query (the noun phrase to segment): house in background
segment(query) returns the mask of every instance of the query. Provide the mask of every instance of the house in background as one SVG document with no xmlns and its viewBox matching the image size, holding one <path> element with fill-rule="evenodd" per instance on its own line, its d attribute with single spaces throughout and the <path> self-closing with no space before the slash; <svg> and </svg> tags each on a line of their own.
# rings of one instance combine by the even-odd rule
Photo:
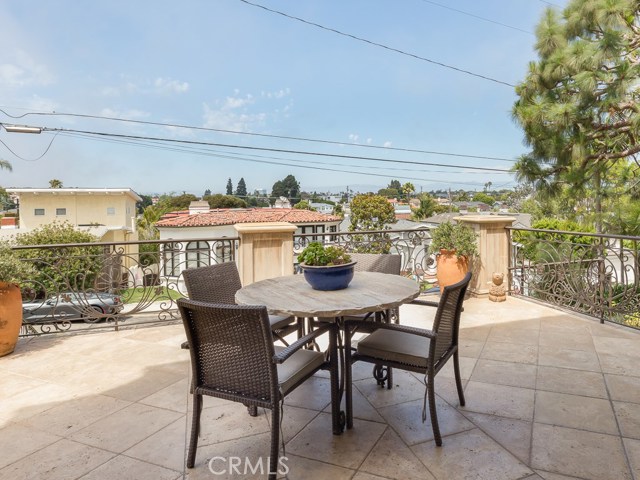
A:
<svg viewBox="0 0 640 480">
<path fill-rule="evenodd" d="M 318 212 L 324 214 L 330 215 L 333 214 L 334 209 L 334 205 L 326 203 L 318 202 L 311 202 L 310 201 L 309 206 L 313 208 Z"/>
<path fill-rule="evenodd" d="M 238 234 L 233 225 L 244 223 L 287 222 L 296 225 L 297 229 L 293 234 L 305 234 L 337 232 L 342 219 L 338 216 L 328 215 L 309 210 L 285 208 L 214 209 L 203 209 L 201 202 L 192 202 L 189 210 L 166 213 L 156 224 L 161 241 L 172 240 L 176 241 L 165 246 L 161 261 L 161 274 L 168 277 L 178 277 L 183 270 L 231 260 L 234 250 L 231 241 L 218 240 L 212 241 L 191 239 L 212 239 L 237 238 Z M 316 240 L 322 241 L 324 237 L 309 237 L 310 241 Z"/>
<path fill-rule="evenodd" d="M 55 222 L 68 222 L 76 228 L 94 234 L 101 242 L 137 241 L 136 224 L 136 203 L 143 199 L 130 188 L 7 188 L 8 193 L 17 195 L 19 208 L 19 227 L 15 233 L 20 233 Z"/>
</svg>

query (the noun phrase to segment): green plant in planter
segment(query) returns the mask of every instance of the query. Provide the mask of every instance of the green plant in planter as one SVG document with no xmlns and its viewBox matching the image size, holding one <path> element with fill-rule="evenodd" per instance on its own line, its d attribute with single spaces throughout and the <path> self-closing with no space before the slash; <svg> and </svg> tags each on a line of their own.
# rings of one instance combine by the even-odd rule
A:
<svg viewBox="0 0 640 480">
<path fill-rule="evenodd" d="M 319 242 L 311 242 L 298 256 L 298 260 L 299 262 L 309 266 L 323 266 L 342 265 L 351 262 L 351 257 L 343 247 L 335 246 L 331 245 L 325 246 Z"/>
<path fill-rule="evenodd" d="M 460 223 L 444 222 L 434 229 L 430 231 L 431 236 L 430 253 L 438 253 L 442 250 L 455 251 L 456 257 L 470 257 L 478 253 L 476 240 L 477 236 L 475 232 L 470 226 Z"/>
</svg>

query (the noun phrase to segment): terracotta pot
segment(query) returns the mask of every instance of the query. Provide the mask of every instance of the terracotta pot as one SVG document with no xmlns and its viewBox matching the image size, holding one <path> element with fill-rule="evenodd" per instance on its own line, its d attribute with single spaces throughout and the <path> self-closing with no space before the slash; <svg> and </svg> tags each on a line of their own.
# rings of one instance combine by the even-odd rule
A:
<svg viewBox="0 0 640 480">
<path fill-rule="evenodd" d="M 22 323 L 22 301 L 20 288 L 16 285 L 3 282 L 0 282 L 0 357 L 12 353 L 14 350 Z"/>
<path fill-rule="evenodd" d="M 441 249 L 440 253 L 437 257 L 437 270 L 436 275 L 441 294 L 445 286 L 452 285 L 462 280 L 468 271 L 469 267 L 469 262 L 466 256 L 457 257 L 455 254 L 455 250 L 447 250 Z"/>
</svg>

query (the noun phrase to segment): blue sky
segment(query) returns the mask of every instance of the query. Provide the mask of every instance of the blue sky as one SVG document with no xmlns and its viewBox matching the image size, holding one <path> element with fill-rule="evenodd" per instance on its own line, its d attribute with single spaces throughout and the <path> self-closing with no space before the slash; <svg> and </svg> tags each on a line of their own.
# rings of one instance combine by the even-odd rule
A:
<svg viewBox="0 0 640 480">
<path fill-rule="evenodd" d="M 462 166 L 507 170 L 518 156 L 526 152 L 522 132 L 510 117 L 516 97 L 512 86 L 523 80 L 529 62 L 535 59 L 533 32 L 548 2 L 540 0 L 298 0 L 250 0 L 254 3 L 416 56 L 421 59 L 350 38 L 261 9 L 238 0 L 151 0 L 92 2 L 53 0 L 38 3 L 9 0 L 0 3 L 0 110 L 0 123 L 29 125 L 77 131 L 34 135 L 0 132 L 0 157 L 12 163 L 14 172 L 0 171 L 0 185 L 7 187 L 47 187 L 51 178 L 61 179 L 65 187 L 129 187 L 142 194 L 184 192 L 200 195 L 207 189 L 223 193 L 228 179 L 245 179 L 248 189 L 271 188 L 274 182 L 292 173 L 305 190 L 378 190 L 394 179 L 413 182 L 418 191 L 442 188 L 481 190 L 488 181 L 493 188 L 514 186 L 513 176 L 495 171 L 466 169 Z M 196 126 L 199 130 L 71 116 L 64 113 L 111 117 L 164 124 Z M 77 130 L 200 143 L 172 143 L 78 134 Z M 435 64 L 429 60 L 497 80 L 493 81 Z M 504 160 L 460 157 L 426 152 L 499 158 Z M 327 143 L 278 138 L 294 137 L 335 142 Z M 568 0 L 554 0 L 554 5 L 565 6 Z M 454 167 L 422 165 L 418 163 L 435 163 Z M 391 160 L 385 162 L 349 156 Z"/>
</svg>

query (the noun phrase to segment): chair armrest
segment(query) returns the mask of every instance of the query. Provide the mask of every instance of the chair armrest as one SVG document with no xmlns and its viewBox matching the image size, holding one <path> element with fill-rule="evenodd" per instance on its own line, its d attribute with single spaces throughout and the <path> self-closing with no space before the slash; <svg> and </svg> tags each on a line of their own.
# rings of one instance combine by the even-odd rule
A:
<svg viewBox="0 0 640 480">
<path fill-rule="evenodd" d="M 273 360 L 274 362 L 279 364 L 285 361 L 298 350 L 307 345 L 313 340 L 328 331 L 329 331 L 338 327 L 332 323 L 328 323 L 319 327 L 313 331 L 302 337 L 278 353 L 274 355 Z"/>
<path fill-rule="evenodd" d="M 430 301 L 426 300 L 415 299 L 408 303 L 410 304 L 414 304 L 424 306 L 437 307 L 439 306 L 439 302 Z"/>
<path fill-rule="evenodd" d="M 353 326 L 358 327 L 364 327 L 363 330 L 371 332 L 380 329 L 384 329 L 408 333 L 433 339 L 437 338 L 437 333 L 431 330 L 408 326 L 407 325 L 383 323 L 377 323 L 359 320 L 347 320 L 345 323 L 345 328 L 349 328 Z"/>
</svg>

